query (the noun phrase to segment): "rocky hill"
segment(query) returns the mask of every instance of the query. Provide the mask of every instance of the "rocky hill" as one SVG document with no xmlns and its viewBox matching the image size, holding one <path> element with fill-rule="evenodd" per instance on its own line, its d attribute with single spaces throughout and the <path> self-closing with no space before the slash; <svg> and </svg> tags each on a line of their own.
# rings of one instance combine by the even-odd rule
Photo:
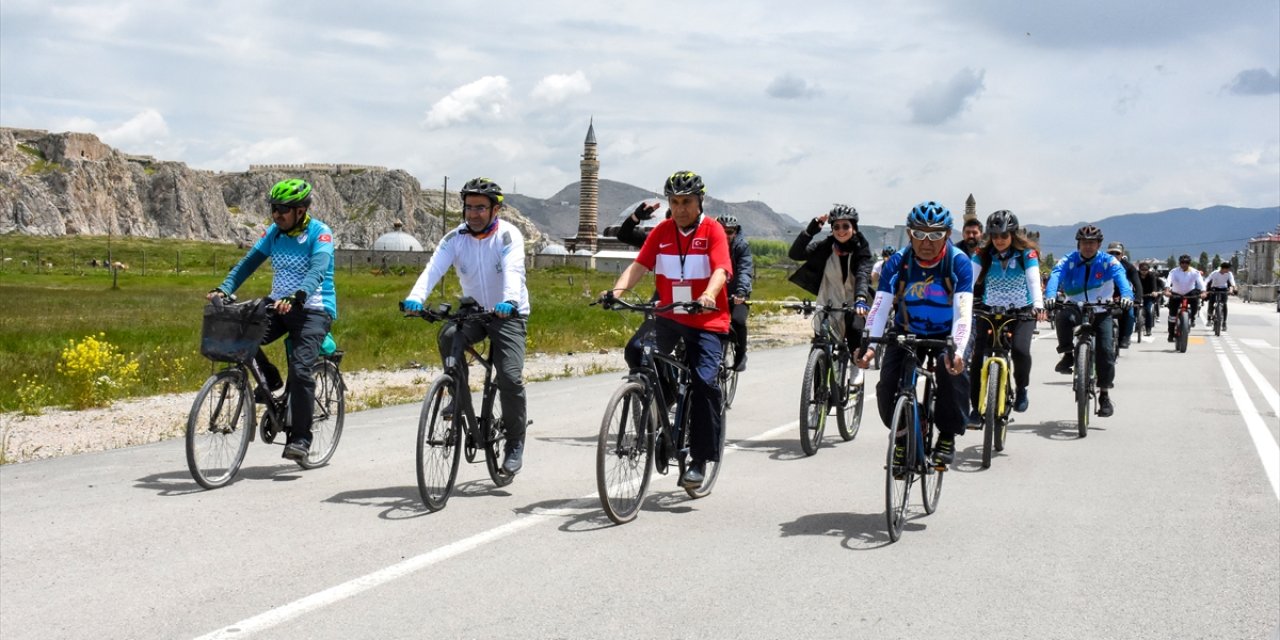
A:
<svg viewBox="0 0 1280 640">
<path fill-rule="evenodd" d="M 265 195 L 273 183 L 284 178 L 301 177 L 314 185 L 313 212 L 333 228 L 339 248 L 366 248 L 398 220 L 429 249 L 442 235 L 441 190 L 423 190 L 416 178 L 401 170 L 343 165 L 264 166 L 243 172 L 215 172 L 193 169 L 182 163 L 126 154 L 105 144 L 91 134 L 0 128 L 0 232 L 36 235 L 111 235 L 241 242 L 256 238 L 270 221 Z M 531 246 L 539 247 L 547 243 L 539 229 L 513 207 L 503 215 L 521 228 Z M 462 220 L 457 192 L 449 192 L 445 208 L 448 227 Z"/>
</svg>

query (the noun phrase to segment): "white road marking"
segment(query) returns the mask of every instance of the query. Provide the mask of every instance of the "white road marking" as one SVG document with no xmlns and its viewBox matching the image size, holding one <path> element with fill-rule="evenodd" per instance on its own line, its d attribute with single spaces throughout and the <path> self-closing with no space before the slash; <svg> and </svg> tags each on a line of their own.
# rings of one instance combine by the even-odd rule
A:
<svg viewBox="0 0 1280 640">
<path fill-rule="evenodd" d="M 1280 447 L 1272 437 L 1267 426 L 1251 401 L 1242 381 L 1231 365 L 1227 356 L 1221 354 L 1217 356 L 1225 374 L 1233 396 L 1250 433 L 1276 497 L 1280 500 Z"/>
<path fill-rule="evenodd" d="M 559 517 L 568 510 L 599 507 L 599 496 L 594 492 L 555 509 L 543 509 L 499 526 L 438 548 L 275 608 L 201 636 L 196 640 L 214 640 L 246 638 L 313 611 L 349 598 L 369 590 L 542 523 Z M 740 441 L 764 440 L 797 428 L 798 420 L 768 430 Z M 738 447 L 726 444 L 726 450 Z"/>
<path fill-rule="evenodd" d="M 1252 338 L 1240 338 L 1239 341 L 1243 344 L 1254 348 L 1263 349 L 1272 349 L 1270 350 L 1280 349 L 1280 347 L 1272 346 L 1265 340 Z"/>
<path fill-rule="evenodd" d="M 1249 376 L 1260 391 L 1270 406 L 1274 414 L 1280 415 L 1280 395 L 1268 382 L 1261 373 L 1244 354 L 1238 352 L 1237 356 L 1243 369 Z"/>
</svg>

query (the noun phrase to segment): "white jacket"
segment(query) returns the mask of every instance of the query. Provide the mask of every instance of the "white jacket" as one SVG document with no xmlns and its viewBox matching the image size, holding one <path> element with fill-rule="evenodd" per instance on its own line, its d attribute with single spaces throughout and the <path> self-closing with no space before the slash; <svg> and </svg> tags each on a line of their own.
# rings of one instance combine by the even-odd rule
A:
<svg viewBox="0 0 1280 640">
<path fill-rule="evenodd" d="M 471 234 L 464 223 L 446 234 L 406 299 L 424 302 L 451 267 L 456 269 L 464 296 L 472 297 L 486 309 L 491 309 L 499 303 L 508 300 L 516 302 L 520 316 L 527 317 L 530 311 L 526 280 L 523 236 L 516 226 L 499 218 L 493 231 L 481 239 Z"/>
<path fill-rule="evenodd" d="M 1194 290 L 1205 291 L 1205 282 L 1203 277 L 1198 270 L 1194 268 L 1184 271 L 1180 268 L 1175 268 L 1168 273 L 1166 286 L 1173 294 L 1184 295 Z"/>
</svg>

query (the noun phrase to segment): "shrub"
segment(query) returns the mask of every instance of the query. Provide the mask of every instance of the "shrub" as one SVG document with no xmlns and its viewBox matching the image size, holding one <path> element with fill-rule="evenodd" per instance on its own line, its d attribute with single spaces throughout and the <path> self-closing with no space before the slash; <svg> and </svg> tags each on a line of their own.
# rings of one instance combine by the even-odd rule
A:
<svg viewBox="0 0 1280 640">
<path fill-rule="evenodd" d="M 18 409 L 23 415 L 34 416 L 42 414 L 42 408 L 49 404 L 52 394 L 50 387 L 41 383 L 36 377 L 23 373 L 20 380 L 14 380 L 13 384 L 16 391 L 18 403 Z"/>
<path fill-rule="evenodd" d="M 76 409 L 105 406 L 109 405 L 112 398 L 122 393 L 138 380 L 139 366 L 137 361 L 119 352 L 115 346 L 105 340 L 105 335 L 100 333 L 96 336 L 88 335 L 79 343 L 73 340 L 68 341 L 68 347 L 61 352 L 61 360 L 57 366 L 58 371 L 69 379 L 72 390 L 71 405 Z"/>
</svg>

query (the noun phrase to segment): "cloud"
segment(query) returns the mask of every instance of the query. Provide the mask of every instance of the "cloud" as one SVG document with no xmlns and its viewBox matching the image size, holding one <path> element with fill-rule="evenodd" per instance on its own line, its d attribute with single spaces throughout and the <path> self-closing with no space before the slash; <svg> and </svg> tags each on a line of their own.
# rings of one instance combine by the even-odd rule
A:
<svg viewBox="0 0 1280 640">
<path fill-rule="evenodd" d="M 1232 94 L 1241 95 L 1266 95 L 1280 93 L 1280 77 L 1263 68 L 1241 70 L 1227 88 Z"/>
<path fill-rule="evenodd" d="M 530 96 L 535 100 L 548 104 L 557 104 L 565 101 L 575 96 L 589 94 L 592 86 L 581 69 L 571 74 L 557 74 L 549 75 L 541 79 L 532 91 Z"/>
<path fill-rule="evenodd" d="M 455 123 L 461 123 L 483 118 L 488 119 L 499 119 L 510 102 L 508 79 L 503 76 L 485 76 L 473 82 L 459 87 L 433 105 L 427 114 L 425 121 L 426 126 L 433 129 L 442 128 Z"/>
<path fill-rule="evenodd" d="M 154 109 L 146 109 L 127 121 L 116 127 L 104 131 L 101 136 L 102 140 L 110 145 L 127 151 L 136 149 L 153 148 L 169 137 L 169 128 L 163 116 Z"/>
<path fill-rule="evenodd" d="M 814 97 L 820 93 L 820 89 L 803 78 L 789 72 L 774 78 L 766 89 L 766 94 L 776 99 L 797 99 Z"/>
<path fill-rule="evenodd" d="M 234 147 L 222 156 L 211 163 L 215 167 L 225 170 L 240 171 L 247 169 L 250 164 L 293 163 L 306 162 L 312 160 L 308 148 L 298 139 L 293 137 L 265 139 L 254 143 Z"/>
<path fill-rule="evenodd" d="M 966 68 L 957 72 L 952 78 L 945 82 L 935 82 L 916 93 L 910 100 L 910 106 L 912 113 L 912 122 L 919 124 L 936 125 L 944 122 L 964 111 L 967 107 L 967 103 L 983 91 L 985 70 L 981 69 L 976 71 Z"/>
</svg>

